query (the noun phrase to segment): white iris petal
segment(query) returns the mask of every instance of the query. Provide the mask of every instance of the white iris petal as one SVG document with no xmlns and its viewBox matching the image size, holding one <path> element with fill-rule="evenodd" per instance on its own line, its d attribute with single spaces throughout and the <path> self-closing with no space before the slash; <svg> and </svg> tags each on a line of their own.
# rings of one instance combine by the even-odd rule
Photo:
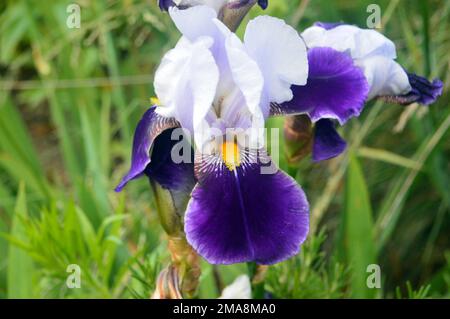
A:
<svg viewBox="0 0 450 319">
<path fill-rule="evenodd" d="M 212 43 L 212 39 L 204 36 L 193 43 L 185 38 L 180 39 L 176 47 L 168 52 L 163 58 L 161 63 L 155 74 L 155 79 L 154 83 L 155 91 L 163 107 L 156 108 L 156 112 L 166 117 L 175 117 L 186 129 L 193 130 L 206 115 L 214 98 L 219 77 L 219 71 L 212 55 L 209 49 Z"/>
<path fill-rule="evenodd" d="M 298 34 L 296 30 L 286 24 L 283 20 L 267 16 L 260 16 L 249 22 L 245 33 L 244 40 L 245 45 L 251 57 L 257 62 L 263 73 L 265 82 L 265 91 L 270 102 L 282 103 L 291 100 L 293 96 L 291 85 L 305 85 L 307 81 L 308 73 L 307 51 L 304 42 Z M 264 113 L 267 115 L 269 110 L 265 108 Z"/>
<path fill-rule="evenodd" d="M 330 47 L 338 51 L 344 52 L 348 52 L 355 61 L 355 63 L 363 69 L 370 88 L 368 99 L 378 96 L 387 95 L 400 95 L 408 93 L 411 89 L 407 74 L 399 64 L 394 61 L 397 57 L 395 45 L 392 41 L 380 33 L 374 30 L 361 29 L 357 27 L 348 25 L 343 25 L 329 30 L 316 26 L 310 27 L 303 32 L 302 36 L 309 48 L 318 47 Z"/>
<path fill-rule="evenodd" d="M 163 116 L 173 116 L 186 128 L 194 131 L 197 145 L 205 142 L 208 136 L 203 133 L 206 127 L 220 128 L 259 129 L 264 127 L 264 119 L 268 114 L 271 102 L 281 103 L 292 99 L 291 84 L 302 85 L 306 84 L 308 68 L 305 44 L 296 31 L 279 19 L 268 17 L 260 17 L 250 22 L 245 37 L 245 44 L 219 20 L 215 11 L 207 6 L 198 6 L 183 10 L 171 8 L 169 12 L 177 27 L 183 35 L 176 47 L 167 53 L 156 73 L 155 80 L 155 91 L 163 106 L 156 111 Z"/>
<path fill-rule="evenodd" d="M 246 275 L 242 275 L 238 277 L 229 285 L 230 286 L 225 287 L 219 299 L 251 299 L 251 285 L 249 277 Z"/>
</svg>

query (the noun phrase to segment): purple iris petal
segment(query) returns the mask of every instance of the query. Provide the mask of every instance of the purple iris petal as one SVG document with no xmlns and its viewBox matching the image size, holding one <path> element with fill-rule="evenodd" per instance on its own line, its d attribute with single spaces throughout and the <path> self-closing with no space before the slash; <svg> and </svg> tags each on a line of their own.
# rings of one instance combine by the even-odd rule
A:
<svg viewBox="0 0 450 319">
<path fill-rule="evenodd" d="M 315 125 L 314 141 L 313 148 L 313 152 L 312 156 L 314 162 L 330 159 L 339 155 L 346 149 L 347 143 L 340 136 L 335 129 L 334 125 L 332 121 L 328 119 L 323 119 L 318 121 Z"/>
<path fill-rule="evenodd" d="M 341 22 L 333 23 L 323 22 L 317 21 L 312 25 L 320 27 L 324 29 L 329 30 L 333 29 L 339 26 L 343 25 L 345 24 Z"/>
<path fill-rule="evenodd" d="M 170 7 L 175 5 L 173 1 L 171 0 L 159 0 L 158 3 L 161 10 L 163 10 L 167 11 Z"/>
<path fill-rule="evenodd" d="M 268 0 L 258 0 L 258 3 L 260 7 L 264 10 L 267 8 L 268 4 Z"/>
<path fill-rule="evenodd" d="M 384 99 L 390 102 L 401 104 L 405 105 L 413 103 L 417 103 L 425 105 L 429 105 L 435 102 L 439 96 L 441 96 L 443 88 L 443 82 L 438 79 L 435 79 L 431 82 L 425 78 L 412 73 L 407 73 L 409 82 L 412 88 L 410 92 L 404 95 L 396 96 L 383 96 Z"/>
<path fill-rule="evenodd" d="M 129 181 L 142 176 L 147 167 L 153 159 L 153 156 L 162 156 L 157 152 L 152 152 L 152 158 L 150 158 L 150 150 L 158 136 L 164 131 L 170 128 L 178 127 L 179 125 L 177 121 L 171 118 L 164 118 L 155 113 L 155 106 L 146 111 L 137 126 L 135 131 L 133 145 L 131 166 L 128 174 L 124 177 L 115 190 L 119 192 L 124 188 Z M 157 145 L 154 147 L 159 150 L 160 146 Z M 157 172 L 154 168 L 151 172 Z M 164 145 L 161 149 L 165 151 Z M 163 142 L 168 143 L 164 138 Z M 158 165 L 156 162 L 154 165 Z"/>
<path fill-rule="evenodd" d="M 299 247 L 306 238 L 309 227 L 309 206 L 305 195 L 294 179 L 279 170 L 274 174 L 261 174 L 261 165 L 256 163 L 245 163 L 231 171 L 221 162 L 214 164 L 209 164 L 209 168 L 195 169 L 200 172 L 199 182 L 193 191 L 185 216 L 185 230 L 188 241 L 200 255 L 213 264 L 228 264 L 253 261 L 262 264 L 271 264 L 281 261 L 294 255 L 299 251 Z"/>
<path fill-rule="evenodd" d="M 305 86 L 292 86 L 294 96 L 292 100 L 284 103 L 275 108 L 275 112 L 287 114 L 298 113 L 308 113 L 310 117 L 313 121 L 317 121 L 323 118 L 332 118 L 337 119 L 342 125 L 351 117 L 359 115 L 362 109 L 369 90 L 368 84 L 362 70 L 358 67 L 354 65 L 352 58 L 346 54 L 327 47 L 318 47 L 309 50 L 308 54 L 309 70 L 308 81 Z"/>
<path fill-rule="evenodd" d="M 176 163 L 172 160 L 172 148 L 181 141 L 172 138 L 172 133 L 174 129 L 168 129 L 163 132 L 155 139 L 154 146 L 151 152 L 151 162 L 146 167 L 144 173 L 151 179 L 155 180 L 162 186 L 167 189 L 173 190 L 177 190 L 181 192 L 190 193 L 193 187 L 195 182 L 193 166 L 194 161 L 192 148 L 190 151 L 190 160 L 186 162 Z"/>
</svg>

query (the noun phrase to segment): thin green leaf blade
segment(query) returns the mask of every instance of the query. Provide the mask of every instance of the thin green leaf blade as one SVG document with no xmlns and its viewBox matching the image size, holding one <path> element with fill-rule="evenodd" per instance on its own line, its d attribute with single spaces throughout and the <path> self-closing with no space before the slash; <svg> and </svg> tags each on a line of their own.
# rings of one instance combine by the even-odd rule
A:
<svg viewBox="0 0 450 319">
<path fill-rule="evenodd" d="M 358 160 L 354 154 L 350 154 L 349 163 L 346 180 L 345 199 L 344 226 L 345 255 L 348 262 L 351 266 L 352 272 L 351 279 L 352 297 L 359 298 L 374 298 L 377 290 L 367 287 L 367 266 L 376 262 L 376 252 L 373 239 L 373 224 L 372 211 L 367 187 L 361 167 Z"/>
<path fill-rule="evenodd" d="M 33 279 L 33 267 L 32 258 L 22 249 L 13 245 L 10 245 L 8 262 L 7 283 L 8 284 L 7 293 L 8 298 L 33 298 L 33 293 L 32 281 Z M 24 184 L 21 184 L 19 188 L 19 192 L 15 207 L 11 233 L 11 235 L 18 239 L 25 239 L 26 237 L 25 231 L 21 219 L 27 218 L 27 204 Z"/>
</svg>

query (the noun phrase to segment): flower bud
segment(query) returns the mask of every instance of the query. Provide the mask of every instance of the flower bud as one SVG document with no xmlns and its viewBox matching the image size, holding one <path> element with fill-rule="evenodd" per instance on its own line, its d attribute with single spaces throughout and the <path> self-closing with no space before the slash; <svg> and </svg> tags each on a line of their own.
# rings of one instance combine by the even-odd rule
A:
<svg viewBox="0 0 450 319">
<path fill-rule="evenodd" d="M 152 180 L 150 180 L 160 221 L 161 224 L 166 233 L 170 236 L 179 236 L 183 232 L 182 215 L 184 211 L 182 207 L 186 205 L 189 198 L 189 194 L 186 194 L 183 199 L 180 199 L 183 203 L 178 202 L 172 191 L 162 187 L 160 184 Z"/>
<path fill-rule="evenodd" d="M 307 115 L 296 115 L 294 116 L 290 116 L 286 118 L 284 126 L 284 132 L 286 144 L 287 156 L 287 160 L 290 165 L 294 165 L 311 153 L 312 144 L 313 140 L 313 132 L 312 125 L 311 121 Z"/>
<path fill-rule="evenodd" d="M 179 287 L 179 281 L 178 270 L 174 266 L 170 266 L 161 271 L 158 277 L 156 284 L 156 288 L 151 297 L 151 299 L 182 299 Z"/>
<path fill-rule="evenodd" d="M 250 9 L 257 3 L 264 9 L 267 7 L 268 1 L 266 0 L 159 0 L 159 5 L 162 10 L 168 10 L 169 8 L 174 6 L 180 9 L 184 9 L 198 5 L 206 5 L 212 7 L 217 13 L 219 18 L 224 24 L 228 26 L 230 30 L 235 31 L 239 26 L 241 22 Z"/>
</svg>

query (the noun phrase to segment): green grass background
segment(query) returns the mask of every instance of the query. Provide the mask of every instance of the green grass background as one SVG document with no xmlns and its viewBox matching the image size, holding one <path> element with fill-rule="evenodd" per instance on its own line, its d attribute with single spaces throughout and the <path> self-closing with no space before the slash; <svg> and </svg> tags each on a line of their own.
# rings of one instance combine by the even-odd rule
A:
<svg viewBox="0 0 450 319">
<path fill-rule="evenodd" d="M 130 184 L 122 194 L 115 194 L 113 188 L 128 168 L 133 130 L 138 120 L 149 105 L 149 97 L 153 96 L 153 74 L 163 54 L 174 45 L 179 35 L 167 15 L 160 12 L 154 0 L 78 0 L 81 10 L 81 29 L 66 28 L 66 6 L 73 1 L 6 0 L 0 2 L 0 298 L 148 298 L 154 286 L 155 277 L 169 260 L 165 237 L 158 221 L 149 185 L 144 179 Z M 307 158 L 299 164 L 298 170 L 288 167 L 284 155 L 280 159 L 280 167 L 292 173 L 308 194 L 311 205 L 312 232 L 298 257 L 269 268 L 264 288 L 276 298 L 417 298 L 450 296 L 450 186 L 449 182 L 450 154 L 450 98 L 448 91 L 450 81 L 450 0 L 429 0 L 356 1 L 350 0 L 271 0 L 265 13 L 283 18 L 300 31 L 316 21 L 343 21 L 365 27 L 368 14 L 365 8 L 373 2 L 382 8 L 382 31 L 397 44 L 399 62 L 409 70 L 431 77 L 439 77 L 445 82 L 444 95 L 432 107 L 404 107 L 377 102 L 369 102 L 360 118 L 351 120 L 341 131 L 349 142 L 349 151 L 344 155 L 325 163 L 313 164 Z M 246 265 L 217 266 L 220 280 L 214 280 L 214 268 L 204 262 L 198 297 L 217 298 L 221 286 L 248 270 Z M 81 289 L 69 289 L 66 284 L 68 264 L 78 264 L 81 268 Z M 368 289 L 366 266 L 377 263 L 381 270 L 381 289 Z M 267 124 L 271 127 L 283 127 L 282 119 L 273 119 Z M 263 14 L 262 10 L 254 8 L 249 16 Z M 283 150 L 284 142 L 280 135 L 279 145 Z"/>
</svg>

